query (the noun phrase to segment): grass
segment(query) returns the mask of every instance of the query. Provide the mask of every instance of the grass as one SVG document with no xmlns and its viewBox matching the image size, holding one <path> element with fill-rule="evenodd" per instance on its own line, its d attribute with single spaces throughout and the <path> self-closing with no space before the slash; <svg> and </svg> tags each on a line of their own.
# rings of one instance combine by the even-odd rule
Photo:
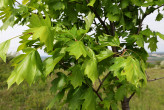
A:
<svg viewBox="0 0 164 110">
<path fill-rule="evenodd" d="M 53 98 L 53 94 L 51 94 L 50 89 L 51 85 L 51 81 L 53 78 L 53 76 L 49 77 L 45 83 L 41 81 L 36 83 L 31 86 L 30 86 L 26 83 L 24 83 L 18 86 L 12 86 L 8 91 L 7 87 L 6 80 L 10 74 L 12 68 L 10 65 L 10 63 L 2 63 L 0 60 L 0 110 L 28 110 L 41 110 L 46 108 L 52 99 Z M 141 90 L 141 94 L 139 95 L 135 95 L 132 99 L 130 103 L 131 110 L 163 110 L 164 108 L 164 83 L 164 79 L 160 79 L 162 80 L 152 81 L 154 82 L 148 82 L 148 85 L 142 89 Z M 161 77 L 163 77 L 164 75 L 164 69 L 147 69 L 147 72 L 150 77 L 150 79 Z M 52 109 L 53 110 L 58 110 L 58 108 L 57 106 Z"/>
<path fill-rule="evenodd" d="M 135 95 L 131 101 L 130 104 L 131 110 L 163 110 L 164 108 L 164 79 L 160 79 L 162 80 L 151 81 L 153 82 L 148 82 L 147 86 L 142 89 L 141 88 L 141 92 L 140 95 Z M 148 74 L 150 78 L 149 79 L 159 78 L 160 77 L 164 77 L 164 69 L 147 69 L 147 74 Z"/>
<path fill-rule="evenodd" d="M 0 110 L 28 110 L 38 110 L 45 109 L 48 105 L 52 99 L 53 98 L 53 94 L 51 94 L 50 89 L 51 83 L 51 79 L 53 78 L 49 77 L 45 84 L 43 81 L 40 81 L 36 83 L 31 86 L 30 86 L 26 83 L 21 84 L 18 86 L 15 85 L 13 86 L 9 89 L 7 89 L 7 85 L 6 80 L 9 76 L 11 72 L 12 68 L 10 65 L 10 63 L 2 63 L 2 61 L 0 61 Z"/>
</svg>

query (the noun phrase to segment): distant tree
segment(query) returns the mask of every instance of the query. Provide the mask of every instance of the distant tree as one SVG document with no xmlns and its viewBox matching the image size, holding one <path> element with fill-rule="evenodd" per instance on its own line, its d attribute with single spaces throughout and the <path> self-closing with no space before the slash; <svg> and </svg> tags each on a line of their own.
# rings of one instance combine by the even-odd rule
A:
<svg viewBox="0 0 164 110">
<path fill-rule="evenodd" d="M 164 34 L 150 30 L 149 27 L 143 28 L 142 25 L 145 18 L 156 10 L 158 10 L 158 14 L 155 21 L 161 21 L 164 15 L 160 13 L 159 8 L 163 8 L 164 4 L 164 0 L 23 0 L 21 4 L 15 0 L 0 0 L 0 18 L 3 23 L 1 30 L 6 30 L 8 26 L 21 25 L 25 25 L 29 27 L 29 29 L 23 32 L 22 35 L 14 37 L 13 38 L 19 37 L 21 40 L 17 51 L 23 51 L 23 53 L 12 60 L 12 62 L 15 68 L 7 81 L 9 89 L 14 83 L 19 84 L 25 81 L 31 85 L 39 79 L 45 80 L 50 73 L 55 69 L 61 68 L 69 72 L 68 74 L 60 72 L 57 73 L 56 76 L 52 82 L 52 92 L 57 93 L 48 107 L 49 110 L 57 100 L 62 102 L 60 106 L 67 105 L 70 110 L 82 109 L 85 110 L 104 110 L 108 109 L 113 110 L 117 110 L 120 102 L 123 110 L 129 110 L 129 102 L 135 93 L 139 91 L 147 82 L 145 71 L 145 67 L 148 54 L 143 45 L 148 42 L 150 51 L 156 51 L 157 47 L 157 36 L 164 40 Z M 11 39 L 0 44 L 0 57 L 6 62 L 6 54 L 10 44 Z M 42 61 L 38 52 L 37 49 L 42 49 L 51 56 L 46 59 L 47 60 Z"/>
</svg>

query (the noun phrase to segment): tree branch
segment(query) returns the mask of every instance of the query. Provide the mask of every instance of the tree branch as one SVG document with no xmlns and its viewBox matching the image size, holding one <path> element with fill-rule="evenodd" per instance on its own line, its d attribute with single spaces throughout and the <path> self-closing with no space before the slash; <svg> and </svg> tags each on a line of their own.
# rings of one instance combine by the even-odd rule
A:
<svg viewBox="0 0 164 110">
<path fill-rule="evenodd" d="M 101 82 L 100 80 L 100 84 L 97 90 L 95 91 L 98 92 L 106 79 L 109 75 L 110 74 L 112 73 L 110 71 L 104 78 Z"/>
<path fill-rule="evenodd" d="M 99 93 L 92 87 L 93 91 L 94 91 L 101 101 L 103 101 L 103 100 Z"/>
<path fill-rule="evenodd" d="M 20 5 L 22 4 L 20 3 L 16 0 L 14 1 L 19 4 Z"/>
<path fill-rule="evenodd" d="M 94 91 L 101 101 L 103 101 L 102 97 L 100 95 L 93 87 L 88 84 L 86 80 L 85 79 L 86 84 L 90 87 L 91 87 L 93 91 Z"/>
<path fill-rule="evenodd" d="M 134 95 L 135 95 L 135 92 L 131 93 L 133 94 L 128 98 L 128 100 L 129 102 Z"/>
<path fill-rule="evenodd" d="M 160 78 L 151 79 L 149 80 L 150 79 L 146 80 L 149 82 L 158 80 L 163 79 L 164 79 L 164 77 L 160 77 Z"/>
<path fill-rule="evenodd" d="M 142 25 L 143 21 L 145 18 L 156 10 L 162 7 L 163 5 L 164 7 L 164 4 L 156 8 L 153 8 L 155 9 L 151 11 L 147 13 L 147 12 L 145 12 L 142 18 L 143 19 L 139 19 L 139 24 L 137 34 L 139 34 L 142 28 Z M 147 7 L 146 10 L 147 11 Z"/>
<path fill-rule="evenodd" d="M 100 17 L 97 12 L 94 8 L 95 7 L 88 6 L 98 19 L 103 26 L 105 30 L 108 35 L 110 34 L 108 28 Z M 90 3 L 88 2 L 90 1 L 86 0 L 87 3 Z"/>
</svg>

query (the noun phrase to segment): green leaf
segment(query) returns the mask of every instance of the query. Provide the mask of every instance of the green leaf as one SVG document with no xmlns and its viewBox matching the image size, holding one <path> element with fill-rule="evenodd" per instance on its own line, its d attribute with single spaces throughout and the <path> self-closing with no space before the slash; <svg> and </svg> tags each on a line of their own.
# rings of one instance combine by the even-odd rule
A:
<svg viewBox="0 0 164 110">
<path fill-rule="evenodd" d="M 53 8 L 56 10 L 64 10 L 65 8 L 65 6 L 63 2 L 56 2 L 58 3 L 54 4 Z"/>
<path fill-rule="evenodd" d="M 52 72 L 56 65 L 65 55 L 64 48 L 62 49 L 57 49 L 54 51 L 54 55 L 53 56 L 48 58 L 45 60 L 44 60 L 43 64 L 43 68 L 45 76 L 47 76 Z"/>
<path fill-rule="evenodd" d="M 157 43 L 158 41 L 156 36 L 153 37 L 151 37 L 148 41 L 149 43 L 148 48 L 152 51 L 150 52 L 156 51 L 157 47 Z"/>
<path fill-rule="evenodd" d="M 36 14 L 32 14 L 32 16 L 30 20 L 30 24 L 28 25 L 30 28 L 30 29 L 26 31 L 33 33 L 33 39 L 41 38 L 40 39 L 40 41 L 44 43 L 45 43 L 46 47 L 47 45 L 47 50 L 48 52 L 52 50 L 53 48 L 53 44 L 54 38 L 53 31 L 51 29 L 51 25 L 50 18 L 47 16 L 46 15 L 46 19 L 41 18 L 37 15 Z"/>
<path fill-rule="evenodd" d="M 129 4 L 129 0 L 122 0 L 121 3 L 121 7 L 122 9 L 126 8 Z"/>
<path fill-rule="evenodd" d="M 14 26 L 14 16 L 12 14 L 11 16 L 6 19 L 6 20 L 0 28 L 0 30 L 5 30 L 10 26 Z"/>
<path fill-rule="evenodd" d="M 92 89 L 90 88 L 88 89 L 86 90 L 88 91 L 86 91 L 84 96 L 83 97 L 84 101 L 85 100 L 82 106 L 82 110 L 96 110 L 96 97 Z"/>
<path fill-rule="evenodd" d="M 65 87 L 66 83 L 66 80 L 67 78 L 63 73 L 59 72 L 57 74 L 58 77 L 53 80 L 51 84 L 52 84 L 51 91 L 54 93 L 58 92 L 56 91 L 59 90 L 60 91 L 61 90 Z"/>
<path fill-rule="evenodd" d="M 42 75 L 42 63 L 39 53 L 37 51 L 33 51 L 29 53 L 16 67 L 10 76 L 7 81 L 8 85 L 8 88 L 10 88 L 10 86 L 16 82 L 19 85 L 23 80 L 27 81 L 30 85 L 34 82 L 34 80 Z"/>
<path fill-rule="evenodd" d="M 125 65 L 125 59 L 122 57 L 116 57 L 118 58 L 114 58 L 112 62 L 114 63 L 112 64 L 114 65 L 110 66 L 109 71 L 113 71 L 114 72 L 114 76 L 117 76 L 120 81 L 121 81 L 125 78 L 121 75 L 121 72 L 123 68 Z"/>
<path fill-rule="evenodd" d="M 88 50 L 90 55 L 87 56 L 90 56 L 91 59 L 87 59 L 84 63 L 83 66 L 85 70 L 84 71 L 84 75 L 85 73 L 88 77 L 89 78 L 93 81 L 91 82 L 95 82 L 98 77 L 97 64 L 97 60 L 95 54 L 92 49 L 88 48 L 90 49 Z"/>
<path fill-rule="evenodd" d="M 127 90 L 128 92 L 126 85 L 121 85 L 123 86 L 120 86 L 117 90 L 115 94 L 115 99 L 118 101 L 122 101 L 127 94 Z"/>
<path fill-rule="evenodd" d="M 163 19 L 163 14 L 159 13 L 156 18 L 156 21 L 159 21 Z"/>
<path fill-rule="evenodd" d="M 1 0 L 0 3 L 0 9 L 2 8 L 6 8 L 9 4 L 11 6 L 13 4 L 13 0 Z"/>
<path fill-rule="evenodd" d="M 23 0 L 22 3 L 24 5 L 25 5 L 30 1 L 28 0 Z"/>
<path fill-rule="evenodd" d="M 55 104 L 55 102 L 59 102 L 64 96 L 65 90 L 60 91 L 59 93 L 57 93 L 48 106 L 47 108 L 46 106 L 46 110 L 51 110 L 51 109 Z"/>
<path fill-rule="evenodd" d="M 100 45 L 101 44 L 107 46 L 119 46 L 120 44 L 119 38 L 117 34 L 116 33 L 114 37 L 106 34 L 103 35 L 105 36 L 99 36 Z"/>
<path fill-rule="evenodd" d="M 85 44 L 84 46 L 83 42 L 79 41 L 74 41 L 76 42 L 72 42 L 67 49 L 67 50 L 69 53 L 69 55 L 73 55 L 77 58 L 75 59 L 79 59 L 79 57 L 83 55 L 85 58 L 87 56 Z"/>
<path fill-rule="evenodd" d="M 71 69 L 72 71 L 72 73 L 70 77 L 71 83 L 73 85 L 74 89 L 79 86 L 81 86 L 84 79 L 82 78 L 84 78 L 83 73 L 83 72 L 80 65 L 76 65 Z"/>
<path fill-rule="evenodd" d="M 132 35 L 132 37 L 136 39 L 136 42 L 139 47 L 144 47 L 144 40 L 142 35 L 140 34 L 138 35 Z"/>
<path fill-rule="evenodd" d="M 115 15 L 108 13 L 107 16 L 109 20 L 113 22 L 114 21 L 119 21 L 120 17 L 119 15 Z"/>
<path fill-rule="evenodd" d="M 93 8 L 93 6 L 96 1 L 97 0 L 90 0 L 90 4 L 89 2 L 88 6 L 92 6 Z"/>
<path fill-rule="evenodd" d="M 28 55 L 26 54 L 22 54 L 20 55 L 15 57 L 10 61 L 12 64 L 12 66 L 16 66 Z"/>
<path fill-rule="evenodd" d="M 150 29 L 146 29 L 140 32 L 143 36 L 144 35 L 150 37 L 150 36 L 154 34 L 153 33 Z"/>
<path fill-rule="evenodd" d="M 164 35 L 159 32 L 156 32 L 156 35 L 160 37 L 160 38 L 164 40 Z"/>
<path fill-rule="evenodd" d="M 67 98 L 67 100 L 66 100 L 68 103 L 69 110 L 80 110 L 81 106 L 83 102 L 83 100 L 81 98 L 85 92 L 86 88 L 85 86 L 81 86 L 81 87 L 75 89 L 71 89 L 68 93 Z"/>
<path fill-rule="evenodd" d="M 141 82 L 139 82 L 143 80 L 146 81 L 145 79 L 146 79 L 145 73 L 141 70 L 140 62 L 136 59 L 133 59 L 130 55 L 125 61 L 124 63 L 126 64 L 123 71 L 122 70 L 121 75 L 125 75 L 127 80 L 128 81 L 133 84 L 137 87 L 141 86 Z"/>
<path fill-rule="evenodd" d="M 84 18 L 84 19 L 86 23 L 85 27 L 87 32 L 88 31 L 89 31 L 90 28 L 92 24 L 95 17 L 94 13 L 89 12 L 88 16 L 86 17 L 88 18 Z"/>
<path fill-rule="evenodd" d="M 8 40 L 6 41 L 1 43 L 0 46 L 0 59 L 1 57 L 3 61 L 6 62 L 6 55 L 10 45 L 10 40 Z"/>
<path fill-rule="evenodd" d="M 100 62 L 105 59 L 115 54 L 110 50 L 108 49 L 104 50 L 106 51 L 101 51 L 100 54 L 96 55 L 96 57 L 98 61 L 99 62 Z"/>
</svg>

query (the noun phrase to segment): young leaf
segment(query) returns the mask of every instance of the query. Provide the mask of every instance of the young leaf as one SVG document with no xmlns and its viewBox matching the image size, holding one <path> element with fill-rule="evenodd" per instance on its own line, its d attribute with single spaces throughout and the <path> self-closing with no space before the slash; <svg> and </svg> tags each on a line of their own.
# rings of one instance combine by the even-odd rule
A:
<svg viewBox="0 0 164 110">
<path fill-rule="evenodd" d="M 160 37 L 160 38 L 164 40 L 164 35 L 159 32 L 156 32 L 156 35 Z"/>
<path fill-rule="evenodd" d="M 79 57 L 83 55 L 85 58 L 87 56 L 85 44 L 84 46 L 83 42 L 79 41 L 74 41 L 76 42 L 72 42 L 67 49 L 67 50 L 69 53 L 69 55 L 73 55 L 77 58 L 75 59 L 79 59 Z"/>
<path fill-rule="evenodd" d="M 22 3 L 24 5 L 25 5 L 30 1 L 28 0 L 23 0 Z"/>
<path fill-rule="evenodd" d="M 6 41 L 1 43 L 0 46 L 0 59 L 1 57 L 3 61 L 6 62 L 6 55 L 9 48 L 10 42 L 10 40 L 8 40 Z"/>
<path fill-rule="evenodd" d="M 72 75 L 70 77 L 71 84 L 72 84 L 74 88 L 75 88 L 82 85 L 82 83 L 84 79 L 82 78 L 84 78 L 83 74 L 83 70 L 82 70 L 80 65 L 78 65 L 74 66 L 71 70 L 72 70 Z"/>
<path fill-rule="evenodd" d="M 23 80 L 27 81 L 30 85 L 34 82 L 35 78 L 36 78 L 42 75 L 42 63 L 39 53 L 37 51 L 33 51 L 29 53 L 16 67 L 10 76 L 7 81 L 8 85 L 8 88 L 10 88 L 10 86 L 16 82 L 19 85 Z"/>
<path fill-rule="evenodd" d="M 93 6 L 96 1 L 97 0 L 91 0 L 89 4 L 87 5 L 89 6 Z"/>
</svg>

